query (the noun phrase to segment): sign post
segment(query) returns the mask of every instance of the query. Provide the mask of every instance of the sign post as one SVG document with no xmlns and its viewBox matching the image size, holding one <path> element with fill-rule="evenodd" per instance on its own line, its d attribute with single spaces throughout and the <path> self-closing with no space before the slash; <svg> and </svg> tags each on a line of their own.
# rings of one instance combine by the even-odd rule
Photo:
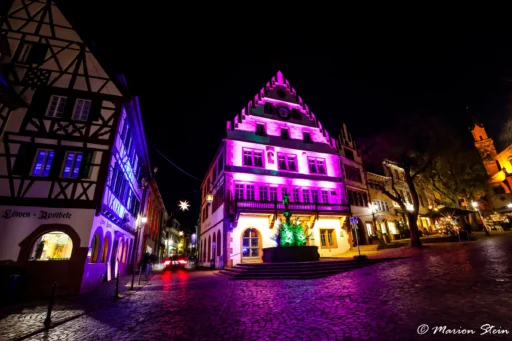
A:
<svg viewBox="0 0 512 341">
<path fill-rule="evenodd" d="M 351 217 L 350 218 L 350 223 L 352 227 L 353 231 L 354 236 L 355 235 L 357 247 L 358 249 L 358 256 L 354 256 L 354 259 L 357 260 L 367 260 L 367 256 L 365 255 L 361 255 L 360 250 L 360 248 L 358 238 L 358 230 L 357 232 L 358 226 L 358 218 L 357 216 L 353 216 Z"/>
</svg>

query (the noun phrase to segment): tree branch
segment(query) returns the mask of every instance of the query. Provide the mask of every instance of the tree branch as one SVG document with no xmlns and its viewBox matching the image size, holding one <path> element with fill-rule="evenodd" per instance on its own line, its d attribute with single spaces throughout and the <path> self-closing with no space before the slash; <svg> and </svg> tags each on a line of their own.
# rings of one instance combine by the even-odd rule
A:
<svg viewBox="0 0 512 341">
<path fill-rule="evenodd" d="M 431 157 L 430 156 L 426 162 L 425 162 L 423 166 L 419 168 L 416 172 L 413 173 L 411 177 L 413 181 L 415 179 L 417 175 L 424 173 L 426 170 L 430 165 L 433 161 L 433 158 Z"/>
</svg>

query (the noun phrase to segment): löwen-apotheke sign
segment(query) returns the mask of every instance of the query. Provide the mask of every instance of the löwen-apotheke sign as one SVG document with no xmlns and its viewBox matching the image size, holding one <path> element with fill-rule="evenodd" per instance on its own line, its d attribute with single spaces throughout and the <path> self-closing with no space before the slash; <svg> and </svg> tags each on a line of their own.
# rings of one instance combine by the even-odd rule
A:
<svg viewBox="0 0 512 341">
<path fill-rule="evenodd" d="M 0 213 L 0 218 L 5 219 L 14 219 L 33 218 L 41 220 L 58 219 L 71 219 L 73 215 L 69 212 L 49 212 L 44 210 L 40 210 L 36 213 L 27 211 L 8 209 Z"/>
</svg>

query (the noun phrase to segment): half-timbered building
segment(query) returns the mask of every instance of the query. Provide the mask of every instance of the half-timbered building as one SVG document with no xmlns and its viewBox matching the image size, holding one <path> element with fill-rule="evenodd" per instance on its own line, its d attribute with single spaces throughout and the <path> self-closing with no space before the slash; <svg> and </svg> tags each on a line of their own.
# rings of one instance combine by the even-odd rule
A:
<svg viewBox="0 0 512 341">
<path fill-rule="evenodd" d="M 342 178 L 341 165 L 335 141 L 328 133 L 279 71 L 233 120 L 227 123 L 226 136 L 209 168 L 202 184 L 202 206 L 199 242 L 199 256 L 202 263 L 208 263 L 212 260 L 226 264 L 237 264 L 243 262 L 259 262 L 262 258 L 262 248 L 276 246 L 273 238 L 284 211 L 283 196 L 288 195 L 290 202 L 289 208 L 295 218 L 301 220 L 308 236 L 307 245 L 318 245 L 320 256 L 327 256 L 341 253 L 349 249 L 351 236 L 344 221 L 350 212 Z"/>
<path fill-rule="evenodd" d="M 53 1 L 2 1 L 0 8 L 1 31 L 0 118 L 0 226 L 2 233 L 0 240 L 0 262 L 10 262 L 26 270 L 34 284 L 33 289 L 47 290 L 55 280 L 59 285 L 59 292 L 75 292 L 88 290 L 120 273 L 126 272 L 133 259 L 134 237 L 138 226 L 143 230 L 144 194 L 142 176 L 150 171 L 138 99 L 125 96 L 126 84 L 122 78 L 113 77 L 108 74 Z"/>
</svg>

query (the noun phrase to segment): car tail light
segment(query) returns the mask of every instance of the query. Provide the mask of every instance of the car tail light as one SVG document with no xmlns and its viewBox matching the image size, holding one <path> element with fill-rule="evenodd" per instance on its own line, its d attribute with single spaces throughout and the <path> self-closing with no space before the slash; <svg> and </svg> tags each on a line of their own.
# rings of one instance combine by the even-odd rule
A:
<svg viewBox="0 0 512 341">
<path fill-rule="evenodd" d="M 172 262 L 168 261 L 165 261 L 164 264 L 166 266 L 170 264 Z"/>
<path fill-rule="evenodd" d="M 188 262 L 185 260 L 179 260 L 177 261 L 181 264 L 185 264 Z"/>
</svg>

